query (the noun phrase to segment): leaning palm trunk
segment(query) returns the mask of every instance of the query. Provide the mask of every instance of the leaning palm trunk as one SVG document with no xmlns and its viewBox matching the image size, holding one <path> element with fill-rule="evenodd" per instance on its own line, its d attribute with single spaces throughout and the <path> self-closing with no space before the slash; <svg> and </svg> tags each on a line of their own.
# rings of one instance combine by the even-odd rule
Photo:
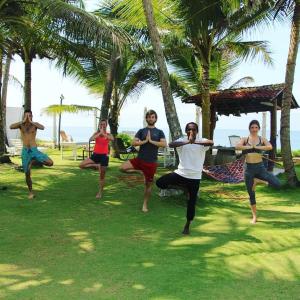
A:
<svg viewBox="0 0 300 300">
<path fill-rule="evenodd" d="M 212 134 L 210 131 L 211 125 L 210 127 L 211 119 L 210 102 L 210 98 L 209 73 L 209 66 L 204 65 L 206 66 L 203 66 L 203 82 L 202 103 L 202 137 L 207 138 L 211 138 Z"/>
<path fill-rule="evenodd" d="M 170 84 L 169 75 L 166 64 L 163 52 L 161 45 L 159 34 L 157 29 L 153 12 L 153 9 L 151 0 L 143 0 L 143 6 L 149 32 L 153 49 L 154 55 L 157 65 L 160 79 L 165 110 L 167 120 L 172 138 L 173 139 L 180 137 L 182 133 L 173 98 Z"/>
<path fill-rule="evenodd" d="M 6 163 L 10 162 L 10 161 L 9 157 L 6 154 L 5 139 L 4 130 L 3 109 L 2 96 L 0 92 L 0 164 L 1 163 Z M 0 90 L 1 92 L 2 86 L 2 75 L 3 57 L 3 53 L 1 49 L 0 50 Z"/>
<path fill-rule="evenodd" d="M 11 61 L 11 54 L 12 56 L 11 50 L 8 52 L 5 64 L 4 71 L 3 79 L 2 94 L 2 104 L 3 122 L 4 134 L 5 142 L 8 143 L 7 135 L 6 130 L 6 109 L 8 84 L 9 80 L 9 76 Z"/>
<path fill-rule="evenodd" d="M 289 51 L 286 69 L 285 88 L 283 94 L 282 104 L 281 119 L 281 127 L 280 131 L 282 155 L 284 168 L 288 178 L 288 184 L 291 186 L 295 186 L 299 184 L 296 173 L 292 157 L 290 138 L 290 111 L 292 99 L 292 94 L 296 62 L 298 49 L 300 29 L 300 0 L 295 1 L 295 6 L 294 13 L 292 21 L 290 41 Z"/>
<path fill-rule="evenodd" d="M 115 52 L 113 52 L 111 56 L 110 63 L 110 64 L 107 71 L 106 78 L 102 102 L 101 106 L 100 121 L 104 119 L 107 120 L 108 118 L 109 111 L 112 94 L 113 89 L 113 85 L 117 64 L 117 57 Z"/>
</svg>

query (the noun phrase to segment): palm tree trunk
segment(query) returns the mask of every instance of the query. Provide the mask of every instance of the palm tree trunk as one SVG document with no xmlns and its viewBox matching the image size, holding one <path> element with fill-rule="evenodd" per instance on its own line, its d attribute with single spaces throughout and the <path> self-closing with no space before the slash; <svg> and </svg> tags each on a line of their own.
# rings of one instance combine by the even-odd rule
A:
<svg viewBox="0 0 300 300">
<path fill-rule="evenodd" d="M 119 98 L 116 91 L 115 93 L 114 91 L 113 104 L 110 110 L 110 116 L 108 122 L 109 120 L 110 131 L 114 138 L 114 139 L 112 142 L 111 156 L 115 158 L 119 158 L 120 160 L 119 146 L 118 148 L 117 140 L 119 121 L 119 109 L 118 111 L 119 103 Z"/>
<path fill-rule="evenodd" d="M 203 65 L 203 82 L 202 103 L 202 137 L 207 138 L 209 139 L 211 134 L 210 135 L 211 125 L 211 120 L 210 99 L 210 90 L 209 79 L 210 75 L 209 70 L 209 65 Z"/>
<path fill-rule="evenodd" d="M 167 120 L 172 138 L 175 139 L 183 135 L 182 133 L 177 113 L 175 104 L 173 98 L 169 79 L 169 75 L 166 64 L 160 40 L 159 34 L 157 29 L 153 12 L 153 9 L 151 0 L 143 0 L 143 6 L 149 32 L 153 49 L 154 55 L 156 61 L 160 79 L 165 110 Z"/>
<path fill-rule="evenodd" d="M 24 77 L 25 75 L 24 84 L 24 98 L 25 96 L 24 103 L 25 101 L 24 106 L 25 110 L 31 110 L 31 79 L 32 81 L 31 74 L 31 63 L 32 61 L 30 57 L 29 58 L 28 50 L 26 49 L 24 49 L 24 56 L 25 72 Z"/>
<path fill-rule="evenodd" d="M 285 81 L 285 88 L 283 94 L 282 104 L 281 119 L 281 127 L 280 132 L 282 153 L 283 163 L 288 179 L 288 184 L 291 186 L 295 186 L 299 184 L 295 170 L 294 164 L 292 158 L 291 146 L 290 139 L 290 111 L 292 99 L 292 94 L 294 79 L 297 55 L 299 42 L 300 28 L 300 0 L 295 1 L 295 5 L 291 28 L 290 41 L 289 52 L 287 61 Z"/>
<path fill-rule="evenodd" d="M 101 107 L 100 119 L 99 121 L 103 120 L 103 119 L 107 120 L 108 118 L 110 105 L 113 89 L 113 85 L 117 64 L 117 59 L 116 52 L 113 52 L 111 56 L 110 63 L 106 76 L 106 80 L 104 90 Z"/>
<path fill-rule="evenodd" d="M 9 158 L 6 154 L 5 140 L 4 127 L 4 122 L 3 118 L 4 112 L 3 112 L 2 93 L 0 92 L 0 163 L 6 163 L 11 162 Z M 3 58 L 3 53 L 1 49 L 0 50 L 0 91 L 3 91 L 2 90 L 2 76 Z"/>
<path fill-rule="evenodd" d="M 12 51 L 9 49 L 6 60 L 4 70 L 3 80 L 2 93 L 2 108 L 3 118 L 4 134 L 5 142 L 8 143 L 6 128 L 6 114 L 7 94 L 9 78 L 10 67 L 11 63 L 12 55 Z"/>
</svg>

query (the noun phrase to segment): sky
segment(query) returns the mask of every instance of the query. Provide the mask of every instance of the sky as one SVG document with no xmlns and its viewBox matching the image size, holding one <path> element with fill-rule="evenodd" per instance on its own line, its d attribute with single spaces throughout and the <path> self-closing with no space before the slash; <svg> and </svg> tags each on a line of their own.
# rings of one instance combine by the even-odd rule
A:
<svg viewBox="0 0 300 300">
<path fill-rule="evenodd" d="M 46 126 L 52 126 L 53 122 L 53 118 L 48 116 L 43 112 L 43 108 L 53 104 L 59 104 L 60 95 L 64 94 L 64 104 L 69 104 L 88 105 L 101 107 L 101 96 L 90 95 L 88 90 L 74 79 L 63 77 L 62 72 L 54 67 L 49 61 L 35 59 L 32 65 L 32 108 L 35 119 Z M 258 30 L 246 39 L 255 40 L 265 40 L 269 42 L 271 53 L 274 63 L 272 67 L 265 65 L 258 61 L 242 63 L 233 74 L 228 86 L 232 83 L 245 76 L 249 76 L 253 77 L 255 81 L 252 85 L 261 85 L 281 83 L 284 82 L 286 63 L 288 52 L 290 29 L 289 24 L 281 24 L 274 26 Z M 162 128 L 168 128 L 164 108 L 161 92 L 159 89 L 149 86 L 141 93 L 140 97 L 128 99 L 121 113 L 120 120 L 120 129 L 137 129 L 141 127 L 143 123 L 143 116 L 144 108 L 153 109 L 158 112 L 158 118 L 157 127 Z M 241 117 L 228 117 L 222 116 L 217 123 L 216 130 L 221 129 L 247 129 L 250 120 L 255 119 L 262 120 L 261 114 L 248 114 Z M 63 126 L 72 126 L 93 127 L 94 121 L 92 114 L 85 113 L 75 114 L 63 114 Z M 179 98 L 175 100 L 177 111 L 182 128 L 188 121 L 195 121 L 195 104 L 182 104 Z M 21 90 L 15 85 L 10 84 L 8 92 L 7 106 L 18 107 L 22 106 L 23 100 L 23 96 Z M 11 67 L 11 73 L 23 83 L 24 77 L 24 66 L 21 60 L 16 56 Z M 298 56 L 293 93 L 296 99 L 300 104 L 300 54 Z M 300 109 L 292 111 L 291 118 L 292 130 L 300 130 Z M 96 1 L 86 1 L 87 9 L 91 10 L 95 8 Z M 269 115 L 267 118 L 267 125 L 269 128 Z M 277 120 L 280 121 L 280 115 Z"/>
</svg>

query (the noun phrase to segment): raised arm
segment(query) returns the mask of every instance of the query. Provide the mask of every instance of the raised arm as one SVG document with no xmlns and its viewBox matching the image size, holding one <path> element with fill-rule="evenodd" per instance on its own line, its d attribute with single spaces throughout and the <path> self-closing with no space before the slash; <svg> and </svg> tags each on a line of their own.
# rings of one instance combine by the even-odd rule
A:
<svg viewBox="0 0 300 300">
<path fill-rule="evenodd" d="M 45 127 L 41 124 L 37 122 L 31 122 L 31 124 L 35 126 L 37 129 L 44 130 Z"/>
<path fill-rule="evenodd" d="M 245 138 L 241 138 L 241 139 L 236 145 L 236 147 L 235 145 L 236 150 L 246 150 L 253 149 L 253 146 L 248 146 L 250 145 L 246 146 L 245 144 L 246 140 Z"/>
<path fill-rule="evenodd" d="M 147 139 L 142 141 L 138 138 L 134 138 L 134 140 L 132 142 L 132 146 L 140 146 L 147 143 L 149 141 Z"/>
<path fill-rule="evenodd" d="M 205 146 L 212 146 L 214 145 L 214 141 L 213 140 L 206 139 L 199 141 L 195 141 L 194 144 Z"/>
<path fill-rule="evenodd" d="M 159 142 L 155 141 L 154 141 L 150 139 L 149 142 L 154 145 L 158 147 L 163 147 L 163 148 L 167 146 L 166 140 L 164 139 L 160 139 L 160 140 Z"/>
<path fill-rule="evenodd" d="M 141 131 L 139 130 L 136 134 L 134 140 L 132 142 L 132 146 L 140 146 L 149 142 L 149 135 L 148 133 L 145 140 L 141 140 Z"/>
<path fill-rule="evenodd" d="M 23 121 L 15 123 L 14 123 L 10 125 L 10 129 L 20 129 L 20 128 L 23 123 Z"/>
<path fill-rule="evenodd" d="M 89 141 L 92 141 L 96 139 L 100 134 L 100 132 L 98 131 L 96 132 L 90 137 Z"/>
<path fill-rule="evenodd" d="M 186 141 L 174 141 L 169 143 L 169 147 L 171 148 L 175 148 L 183 146 L 188 144 L 191 142 L 188 140 Z"/>
<path fill-rule="evenodd" d="M 114 139 L 113 135 L 111 134 L 107 134 L 107 139 L 109 139 L 109 141 L 113 141 Z"/>
<path fill-rule="evenodd" d="M 273 148 L 271 144 L 267 139 L 263 138 L 262 137 L 263 146 L 254 146 L 254 149 L 256 149 L 264 151 L 268 151 L 273 149 Z"/>
</svg>

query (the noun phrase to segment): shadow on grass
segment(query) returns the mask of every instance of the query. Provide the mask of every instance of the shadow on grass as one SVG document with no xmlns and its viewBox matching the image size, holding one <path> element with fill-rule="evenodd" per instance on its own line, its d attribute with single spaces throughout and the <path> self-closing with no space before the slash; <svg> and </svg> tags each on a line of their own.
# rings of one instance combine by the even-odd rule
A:
<svg viewBox="0 0 300 300">
<path fill-rule="evenodd" d="M 291 212 L 288 204 L 294 200 L 286 193 L 283 199 L 275 200 L 280 192 L 265 192 L 265 187 L 258 190 L 261 206 L 259 210 L 261 221 L 255 226 L 251 226 L 248 221 L 250 213 L 247 200 L 238 200 L 238 195 L 245 196 L 244 186 L 225 186 L 204 180 L 197 210 L 197 217 L 193 223 L 191 237 L 181 236 L 180 230 L 185 220 L 185 200 L 181 197 L 159 199 L 155 187 L 150 204 L 150 212 L 146 214 L 141 213 L 143 186 L 138 178 L 130 177 L 139 184 L 128 187 L 128 183 L 119 180 L 118 163 L 113 162 L 107 173 L 104 199 L 96 199 L 98 176 L 97 171 L 77 169 L 74 163 L 67 162 L 50 169 L 45 168 L 33 171 L 33 178 L 37 193 L 37 199 L 31 202 L 27 200 L 23 174 L 10 173 L 6 183 L 13 187 L 4 193 L 5 199 L 1 199 L 0 296 L 22 299 L 162 299 L 223 299 L 227 298 L 246 299 L 254 297 L 264 299 L 287 297 L 296 298 L 300 291 L 296 282 L 300 279 L 299 250 L 299 209 Z"/>
</svg>

